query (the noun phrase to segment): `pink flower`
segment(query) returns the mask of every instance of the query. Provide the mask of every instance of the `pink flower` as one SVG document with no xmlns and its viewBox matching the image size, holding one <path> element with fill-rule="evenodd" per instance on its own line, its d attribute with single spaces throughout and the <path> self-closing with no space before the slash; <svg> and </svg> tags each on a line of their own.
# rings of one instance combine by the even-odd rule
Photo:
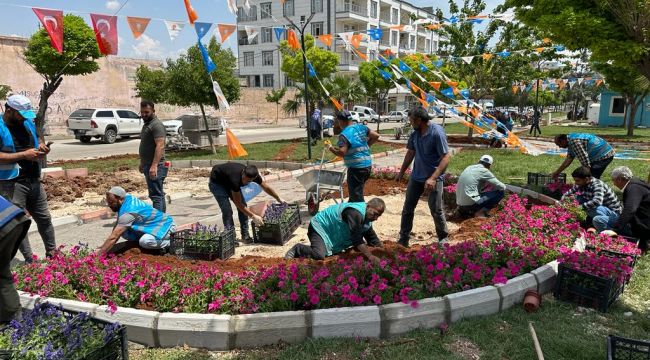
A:
<svg viewBox="0 0 650 360">
<path fill-rule="evenodd" d="M 290 295 L 290 300 L 294 302 L 298 300 L 298 294 L 296 292 L 292 292 Z"/>
<path fill-rule="evenodd" d="M 380 295 L 376 295 L 373 297 L 373 301 L 376 305 L 380 305 L 382 303 L 382 299 Z"/>
<path fill-rule="evenodd" d="M 320 299 L 318 295 L 314 295 L 310 296 L 310 303 L 313 305 L 317 305 L 320 301 Z"/>
<path fill-rule="evenodd" d="M 107 312 L 110 312 L 110 314 L 114 314 L 117 310 L 117 308 L 116 304 L 112 301 L 109 300 L 107 303 Z"/>
</svg>

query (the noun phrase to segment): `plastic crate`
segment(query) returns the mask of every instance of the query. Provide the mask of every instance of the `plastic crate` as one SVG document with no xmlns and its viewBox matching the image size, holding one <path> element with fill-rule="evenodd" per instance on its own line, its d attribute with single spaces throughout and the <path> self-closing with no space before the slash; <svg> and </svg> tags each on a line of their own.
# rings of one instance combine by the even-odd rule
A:
<svg viewBox="0 0 650 360">
<path fill-rule="evenodd" d="M 625 338 L 612 335 L 607 336 L 607 360 L 650 360 L 650 341 L 646 341 L 630 339 Z"/>
<path fill-rule="evenodd" d="M 542 186 L 551 183 L 555 182 L 551 175 L 547 174 L 537 173 L 528 172 L 528 178 L 527 185 L 533 185 Z M 561 173 L 557 178 L 557 182 L 564 184 L 566 184 L 566 180 L 567 176 L 565 173 Z"/>
<path fill-rule="evenodd" d="M 254 242 L 260 243 L 280 245 L 284 245 L 295 231 L 301 225 L 301 219 L 298 205 L 291 204 L 293 205 L 289 205 L 288 211 L 292 211 L 292 214 L 290 218 L 286 223 L 276 224 L 266 224 L 260 227 L 253 224 L 253 234 Z"/>
<path fill-rule="evenodd" d="M 572 302 L 584 306 L 593 308 L 606 313 L 609 308 L 618 298 L 622 293 L 624 289 L 624 284 L 618 285 L 615 279 L 605 279 L 577 270 L 567 267 L 563 264 L 559 264 L 558 271 L 558 276 L 554 292 L 554 297 L 560 300 Z"/>
<path fill-rule="evenodd" d="M 234 228 L 230 228 L 223 231 L 218 235 L 208 239 L 202 240 L 191 239 L 193 229 L 186 229 L 172 233 L 170 240 L 170 253 L 182 259 L 203 260 L 211 261 L 217 259 L 225 260 L 233 256 L 235 251 L 236 234 Z"/>
<path fill-rule="evenodd" d="M 637 259 L 637 255 L 631 255 L 618 252 L 604 249 L 601 249 L 597 251 L 595 247 L 591 245 L 586 245 L 585 249 L 591 251 L 596 252 L 601 255 L 604 255 L 612 257 L 622 258 L 631 257 L 632 261 L 630 265 L 633 269 L 635 267 Z"/>
</svg>

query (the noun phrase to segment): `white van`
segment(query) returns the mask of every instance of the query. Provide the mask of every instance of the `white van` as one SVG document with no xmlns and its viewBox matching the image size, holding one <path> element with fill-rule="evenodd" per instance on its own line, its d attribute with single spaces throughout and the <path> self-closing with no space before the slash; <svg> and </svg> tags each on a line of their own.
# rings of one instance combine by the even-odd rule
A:
<svg viewBox="0 0 650 360">
<path fill-rule="evenodd" d="M 365 114 L 367 118 L 371 119 L 368 121 L 372 122 L 376 122 L 379 120 L 379 116 L 372 108 L 363 106 L 354 106 L 352 110 L 360 114 L 361 118 L 361 114 Z"/>
</svg>

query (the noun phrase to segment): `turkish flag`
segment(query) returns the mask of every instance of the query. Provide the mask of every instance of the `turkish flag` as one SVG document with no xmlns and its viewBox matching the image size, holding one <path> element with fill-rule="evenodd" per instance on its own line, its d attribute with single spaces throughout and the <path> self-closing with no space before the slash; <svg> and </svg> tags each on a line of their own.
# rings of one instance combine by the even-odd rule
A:
<svg viewBox="0 0 650 360">
<path fill-rule="evenodd" d="M 105 55 L 116 55 L 118 51 L 117 17 L 115 16 L 96 14 L 90 14 L 97 42 L 101 53 Z"/>
<path fill-rule="evenodd" d="M 59 10 L 42 9 L 38 8 L 32 8 L 32 9 L 43 25 L 50 37 L 52 47 L 56 49 L 59 54 L 62 54 L 63 50 L 63 12 Z"/>
</svg>

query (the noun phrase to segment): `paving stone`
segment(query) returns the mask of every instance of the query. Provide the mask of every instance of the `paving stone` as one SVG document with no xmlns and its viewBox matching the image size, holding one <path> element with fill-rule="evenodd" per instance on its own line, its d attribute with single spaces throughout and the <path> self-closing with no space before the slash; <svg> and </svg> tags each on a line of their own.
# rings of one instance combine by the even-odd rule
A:
<svg viewBox="0 0 650 360">
<path fill-rule="evenodd" d="M 155 326 L 159 313 L 154 311 L 148 311 L 129 308 L 118 307 L 116 312 L 112 314 L 108 311 L 107 305 L 101 305 L 96 309 L 94 317 L 98 319 L 110 322 L 118 322 L 127 327 L 127 335 L 129 340 L 144 345 L 152 347 L 158 346 Z"/>
<path fill-rule="evenodd" d="M 500 284 L 496 285 L 501 299 L 501 303 L 500 310 L 502 311 L 518 304 L 522 303 L 526 291 L 531 290 L 537 290 L 537 283 L 533 274 L 525 274 L 509 280 L 506 284 Z"/>
<path fill-rule="evenodd" d="M 230 350 L 230 325 L 231 315 L 225 315 L 204 314 L 182 313 L 161 313 L 158 319 L 157 332 L 158 330 L 159 346 L 164 347 L 188 346 L 195 348 L 205 348 L 211 350 Z"/>
<path fill-rule="evenodd" d="M 381 320 L 378 306 L 365 306 L 363 307 L 354 307 L 316 310 L 312 310 L 312 336 L 316 338 L 321 337 L 325 338 L 340 337 L 351 337 L 374 338 L 379 337 L 381 332 Z"/>
<path fill-rule="evenodd" d="M 464 318 L 493 314 L 499 312 L 500 302 L 500 298 L 498 290 L 492 286 L 488 286 L 448 295 L 444 297 L 448 302 L 449 308 L 449 318 L 450 322 L 455 322 Z"/>
<path fill-rule="evenodd" d="M 190 168 L 192 167 L 191 162 L 191 160 L 173 160 L 172 163 L 172 168 L 176 168 L 183 169 Z"/>
<path fill-rule="evenodd" d="M 418 300 L 418 305 L 415 309 L 409 304 L 398 303 L 383 305 L 379 306 L 382 320 L 382 337 L 392 336 L 402 334 L 412 330 L 420 328 L 429 329 L 434 328 L 446 321 L 447 307 L 446 301 L 442 298 L 430 298 L 426 299 Z"/>
<path fill-rule="evenodd" d="M 557 267 L 558 265 L 557 260 L 548 264 L 542 266 L 536 269 L 531 272 L 535 277 L 538 285 L 537 291 L 541 294 L 545 294 L 554 290 L 558 271 Z"/>
<path fill-rule="evenodd" d="M 305 311 L 288 311 L 286 312 L 262 313 L 258 314 L 236 315 L 231 318 L 234 323 L 235 343 L 235 347 L 240 348 L 244 348 L 275 344 L 280 341 L 292 343 L 302 341 L 307 337 L 308 329 Z"/>
<path fill-rule="evenodd" d="M 191 163 L 192 167 L 204 168 L 208 168 L 212 167 L 211 162 L 211 160 L 191 160 Z"/>
</svg>

